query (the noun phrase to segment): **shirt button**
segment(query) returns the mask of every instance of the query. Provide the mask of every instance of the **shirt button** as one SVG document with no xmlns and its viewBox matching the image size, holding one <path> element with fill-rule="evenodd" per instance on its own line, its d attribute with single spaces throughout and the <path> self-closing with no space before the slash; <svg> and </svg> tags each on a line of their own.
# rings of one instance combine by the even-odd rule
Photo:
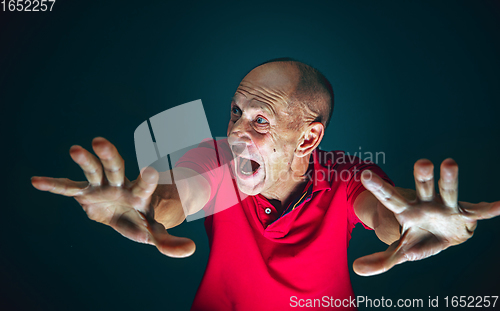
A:
<svg viewBox="0 0 500 311">
<path fill-rule="evenodd" d="M 271 207 L 270 209 L 269 207 L 265 209 L 265 213 L 269 215 L 271 212 Z"/>
</svg>

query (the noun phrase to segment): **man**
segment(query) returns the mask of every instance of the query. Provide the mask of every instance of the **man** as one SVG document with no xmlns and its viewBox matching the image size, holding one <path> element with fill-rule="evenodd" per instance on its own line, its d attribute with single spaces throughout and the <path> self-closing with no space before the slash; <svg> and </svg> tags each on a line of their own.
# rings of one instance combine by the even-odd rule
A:
<svg viewBox="0 0 500 311">
<path fill-rule="evenodd" d="M 331 297 L 347 308 L 355 308 L 349 300 L 353 295 L 347 267 L 347 248 L 351 231 L 357 222 L 374 230 L 379 239 L 391 246 L 385 251 L 355 260 L 354 271 L 362 276 L 383 273 L 397 264 L 431 256 L 450 246 L 462 243 L 472 236 L 478 220 L 497 216 L 500 212 L 500 202 L 474 204 L 457 201 L 458 167 L 452 159 L 444 160 L 440 167 L 439 195 L 434 192 L 433 163 L 424 159 L 417 161 L 414 168 L 416 190 L 396 188 L 378 166 L 351 157 L 347 162 L 342 152 L 328 153 L 318 150 L 333 109 L 333 95 L 330 85 L 320 72 L 309 66 L 290 59 L 278 59 L 256 67 L 241 82 L 233 98 L 226 141 L 202 143 L 179 160 L 175 167 L 176 185 L 157 185 L 159 174 L 151 168 L 145 168 L 135 182 L 131 182 L 124 176 L 124 163 L 115 147 L 103 138 L 94 138 L 93 148 L 98 158 L 79 146 L 70 147 L 70 155 L 83 170 L 89 182 L 81 182 L 43 177 L 32 177 L 32 183 L 37 189 L 74 197 L 81 205 L 90 218 L 112 227 L 123 235 L 135 241 L 155 245 L 163 254 L 173 257 L 184 257 L 193 254 L 195 246 L 191 240 L 169 235 L 166 230 L 181 223 L 187 216 L 203 209 L 210 214 L 205 223 L 211 249 L 208 265 L 193 305 L 193 310 L 282 310 L 304 305 L 309 300 L 310 306 L 319 308 L 333 302 L 322 297 Z M 223 211 L 219 210 L 234 190 L 233 177 L 237 185 L 237 204 Z M 220 169 L 228 162 L 232 162 L 231 171 Z M 347 178 L 339 178 L 345 171 Z M 209 154 L 218 154 L 219 159 Z"/>
</svg>

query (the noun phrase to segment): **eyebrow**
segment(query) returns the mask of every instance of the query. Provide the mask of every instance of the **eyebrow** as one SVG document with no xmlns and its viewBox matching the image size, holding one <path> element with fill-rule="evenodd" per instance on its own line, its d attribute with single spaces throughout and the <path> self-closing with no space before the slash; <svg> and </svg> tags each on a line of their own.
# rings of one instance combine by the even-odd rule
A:
<svg viewBox="0 0 500 311">
<path fill-rule="evenodd" d="M 276 116 L 276 114 L 273 108 L 268 104 L 255 99 L 252 99 L 252 101 L 256 101 L 260 103 L 261 109 L 266 111 L 271 114 L 271 115 Z"/>
<path fill-rule="evenodd" d="M 250 100 L 252 101 L 256 101 L 259 103 L 260 109 L 265 111 L 269 113 L 274 116 L 276 116 L 276 114 L 273 108 L 268 104 L 257 99 L 254 98 Z M 231 101 L 235 103 L 237 106 L 236 94 L 232 96 Z M 244 96 L 243 94 L 240 95 Z"/>
</svg>

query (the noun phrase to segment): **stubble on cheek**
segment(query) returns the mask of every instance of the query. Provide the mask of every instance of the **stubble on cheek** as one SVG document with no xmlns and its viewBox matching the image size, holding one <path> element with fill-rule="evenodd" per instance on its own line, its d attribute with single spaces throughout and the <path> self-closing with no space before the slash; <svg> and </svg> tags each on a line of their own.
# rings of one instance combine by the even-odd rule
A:
<svg viewBox="0 0 500 311">
<path fill-rule="evenodd" d="M 266 139 L 269 147 L 261 149 L 266 151 L 266 154 L 261 154 L 268 159 L 265 164 L 265 178 L 269 180 L 265 183 L 269 182 L 273 184 L 279 181 L 285 181 L 290 178 L 291 168 L 298 131 L 293 131 L 289 128 L 290 124 L 293 120 L 290 116 L 283 118 L 279 118 L 278 123 L 270 129 Z"/>
<path fill-rule="evenodd" d="M 266 177 L 273 183 L 278 181 L 282 181 L 287 179 L 290 172 L 291 160 L 290 156 L 285 153 L 280 153 L 276 152 L 276 156 L 270 157 L 269 162 L 266 169 Z"/>
</svg>

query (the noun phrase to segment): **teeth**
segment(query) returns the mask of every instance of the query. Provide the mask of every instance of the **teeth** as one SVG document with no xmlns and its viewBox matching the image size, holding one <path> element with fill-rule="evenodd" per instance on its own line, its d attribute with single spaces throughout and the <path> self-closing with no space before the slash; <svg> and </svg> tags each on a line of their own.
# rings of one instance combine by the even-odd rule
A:
<svg viewBox="0 0 500 311">
<path fill-rule="evenodd" d="M 252 174 L 253 173 L 252 168 L 250 161 L 250 160 L 244 158 L 240 158 L 240 170 L 242 174 L 247 175 L 247 176 Z"/>
<path fill-rule="evenodd" d="M 239 160 L 239 169 L 242 174 L 248 176 L 252 175 L 259 167 L 259 164 L 256 162 L 252 160 L 240 157 Z"/>
</svg>

